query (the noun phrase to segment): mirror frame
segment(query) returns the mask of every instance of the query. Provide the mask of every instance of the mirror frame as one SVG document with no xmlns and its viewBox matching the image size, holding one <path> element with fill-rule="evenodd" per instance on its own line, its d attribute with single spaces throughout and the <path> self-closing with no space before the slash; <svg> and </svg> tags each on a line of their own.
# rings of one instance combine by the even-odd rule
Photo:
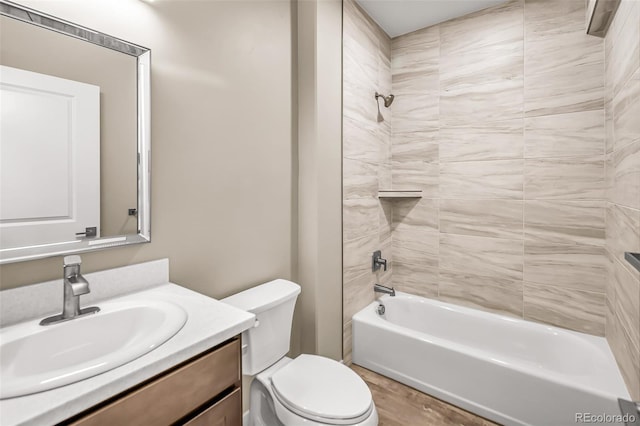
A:
<svg viewBox="0 0 640 426">
<path fill-rule="evenodd" d="M 151 241 L 151 225 L 150 221 L 151 207 L 150 190 L 151 132 L 150 65 L 151 53 L 150 49 L 81 26 L 5 0 L 0 0 L 0 15 L 41 27 L 91 43 L 129 55 L 137 58 L 137 153 L 138 159 L 137 182 L 137 213 L 138 233 L 96 238 L 78 239 L 57 243 L 2 249 L 0 247 L 0 265 L 74 253 L 80 253 L 115 247 L 127 246 L 132 244 L 147 243 Z"/>
</svg>

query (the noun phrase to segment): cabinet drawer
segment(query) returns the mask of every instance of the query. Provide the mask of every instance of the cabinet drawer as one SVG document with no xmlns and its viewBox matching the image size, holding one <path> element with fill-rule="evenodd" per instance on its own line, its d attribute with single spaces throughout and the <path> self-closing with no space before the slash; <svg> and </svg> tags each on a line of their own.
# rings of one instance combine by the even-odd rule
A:
<svg viewBox="0 0 640 426">
<path fill-rule="evenodd" d="M 72 424 L 79 426 L 111 426 L 116 425 L 139 426 L 161 426 L 171 424 L 182 418 L 229 387 L 239 382 L 241 377 L 240 362 L 240 341 L 236 339 L 226 345 L 200 357 L 144 386 L 81 418 Z"/>
<path fill-rule="evenodd" d="M 186 426 L 242 426 L 242 400 L 241 389 L 239 388 L 189 421 L 184 424 Z"/>
</svg>

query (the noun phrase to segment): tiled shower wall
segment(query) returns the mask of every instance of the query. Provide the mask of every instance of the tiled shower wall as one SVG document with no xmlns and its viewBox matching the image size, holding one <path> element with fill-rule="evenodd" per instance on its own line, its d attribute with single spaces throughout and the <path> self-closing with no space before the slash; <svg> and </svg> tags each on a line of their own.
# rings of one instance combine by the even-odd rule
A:
<svg viewBox="0 0 640 426">
<path fill-rule="evenodd" d="M 394 285 L 401 290 L 456 303 L 600 335 L 605 333 L 605 286 L 607 269 L 605 252 L 604 61 L 604 40 L 585 34 L 585 2 L 581 0 L 516 0 L 400 37 L 392 41 L 393 106 L 392 139 L 393 188 L 422 188 L 422 200 L 395 202 L 393 212 Z"/>
<path fill-rule="evenodd" d="M 624 250 L 640 252 L 640 1 L 623 0 L 605 41 L 584 34 L 585 13 L 583 0 L 518 0 L 390 40 L 351 0 L 347 0 L 344 13 L 344 359 L 351 361 L 351 316 L 374 299 L 371 285 L 375 282 L 390 283 L 404 291 L 595 334 L 607 336 L 633 398 L 640 399 L 640 274 L 622 259 Z M 391 187 L 395 189 L 423 189 L 424 197 L 419 200 L 377 201 L 376 190 Z M 392 262 L 393 274 L 376 275 L 370 272 L 370 254 L 379 247 Z M 372 91 L 397 95 L 391 110 L 381 109 L 385 122 L 378 122 Z"/>
<path fill-rule="evenodd" d="M 624 260 L 623 253 L 627 251 L 640 252 L 640 2 L 632 0 L 623 0 L 605 39 L 606 164 L 607 188 L 606 233 L 606 248 L 609 261 L 609 269 L 607 286 L 606 335 L 617 360 L 633 399 L 640 401 L 640 273 Z"/>
<path fill-rule="evenodd" d="M 371 273 L 371 256 L 374 250 L 381 249 L 387 259 L 391 260 L 390 206 L 381 204 L 377 197 L 378 188 L 391 185 L 390 167 L 391 111 L 381 106 L 380 111 L 383 121 L 379 121 L 374 95 L 376 91 L 387 95 L 391 90 L 391 75 L 390 64 L 391 40 L 352 0 L 345 0 L 343 21 L 343 223 L 343 359 L 349 364 L 351 359 L 351 318 L 355 313 L 374 300 L 373 282 L 389 283 L 391 278 L 391 268 L 386 272 Z"/>
</svg>

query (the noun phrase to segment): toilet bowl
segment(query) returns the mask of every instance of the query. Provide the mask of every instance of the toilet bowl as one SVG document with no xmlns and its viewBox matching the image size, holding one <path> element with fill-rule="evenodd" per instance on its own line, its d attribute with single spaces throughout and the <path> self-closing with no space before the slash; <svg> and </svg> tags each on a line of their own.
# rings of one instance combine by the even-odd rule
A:
<svg viewBox="0 0 640 426">
<path fill-rule="evenodd" d="M 255 426 L 290 425 L 351 425 L 374 426 L 378 424 L 378 416 L 368 387 L 356 373 L 340 363 L 324 357 L 303 354 L 294 359 L 285 357 L 273 366 L 260 373 L 255 377 L 250 389 L 250 424 Z"/>
<path fill-rule="evenodd" d="M 368 386 L 354 371 L 337 361 L 321 356 L 304 354 L 292 359 L 285 356 L 289 349 L 292 319 L 295 302 L 300 291 L 300 286 L 287 280 L 275 280 L 238 293 L 221 301 L 256 314 L 256 325 L 243 333 L 243 375 L 256 375 L 250 387 L 249 425 L 263 426 L 332 425 L 374 426 L 378 424 L 378 415 Z"/>
</svg>

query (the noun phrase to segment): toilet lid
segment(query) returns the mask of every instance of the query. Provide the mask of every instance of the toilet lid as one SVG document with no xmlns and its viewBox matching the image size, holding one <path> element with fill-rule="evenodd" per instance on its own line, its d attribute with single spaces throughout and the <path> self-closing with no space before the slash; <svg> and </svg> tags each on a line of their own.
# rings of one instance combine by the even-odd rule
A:
<svg viewBox="0 0 640 426">
<path fill-rule="evenodd" d="M 352 370 L 339 362 L 320 356 L 302 354 L 271 376 L 272 386 L 278 399 L 291 410 L 305 417 L 339 420 L 355 419 L 370 414 L 372 403 L 372 398 L 369 388 L 361 378 Z"/>
</svg>

